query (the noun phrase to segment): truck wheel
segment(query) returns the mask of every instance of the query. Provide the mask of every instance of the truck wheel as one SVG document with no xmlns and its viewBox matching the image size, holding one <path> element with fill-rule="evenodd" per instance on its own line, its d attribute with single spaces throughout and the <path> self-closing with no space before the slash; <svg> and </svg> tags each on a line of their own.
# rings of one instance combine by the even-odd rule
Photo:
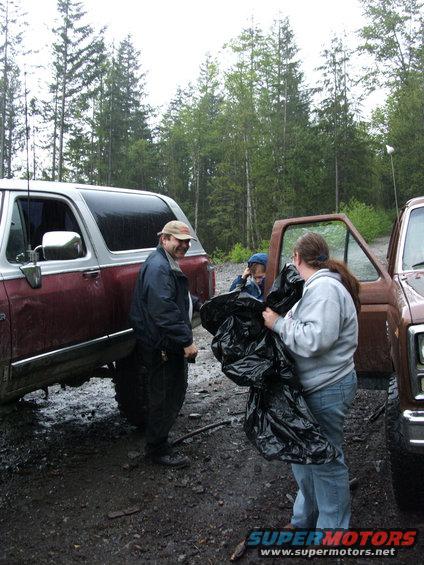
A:
<svg viewBox="0 0 424 565">
<path fill-rule="evenodd" d="M 115 389 L 115 398 L 121 413 L 134 426 L 141 428 L 145 425 L 147 412 L 146 379 L 146 370 L 138 360 L 136 350 L 134 350 L 129 356 L 116 362 L 116 370 L 114 379 Z"/>
<path fill-rule="evenodd" d="M 396 375 L 392 375 L 390 379 L 386 403 L 385 418 L 386 444 L 389 454 L 389 462 L 391 473 L 393 491 L 396 502 L 400 510 L 408 511 L 421 509 L 424 498 L 422 479 L 424 471 L 424 457 L 413 453 L 407 450 L 407 441 L 402 432 L 400 408 Z"/>
</svg>

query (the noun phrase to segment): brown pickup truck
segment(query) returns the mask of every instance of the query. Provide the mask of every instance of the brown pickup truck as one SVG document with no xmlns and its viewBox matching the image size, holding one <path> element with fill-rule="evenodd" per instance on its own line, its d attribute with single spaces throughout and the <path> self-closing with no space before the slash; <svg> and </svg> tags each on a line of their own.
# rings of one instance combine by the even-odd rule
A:
<svg viewBox="0 0 424 565">
<path fill-rule="evenodd" d="M 359 320 L 359 343 L 355 361 L 360 384 L 363 388 L 384 389 L 388 391 L 385 415 L 386 436 L 394 495 L 400 508 L 406 510 L 422 507 L 424 492 L 422 476 L 424 469 L 424 196 L 408 201 L 394 223 L 387 254 L 387 268 L 372 253 L 364 240 L 346 216 L 342 214 L 288 219 L 275 222 L 270 243 L 270 255 L 266 280 L 273 281 L 284 264 L 290 260 L 293 244 L 304 231 L 314 231 L 322 234 L 329 244 L 332 256 L 344 261 L 360 281 L 361 310 Z"/>
</svg>

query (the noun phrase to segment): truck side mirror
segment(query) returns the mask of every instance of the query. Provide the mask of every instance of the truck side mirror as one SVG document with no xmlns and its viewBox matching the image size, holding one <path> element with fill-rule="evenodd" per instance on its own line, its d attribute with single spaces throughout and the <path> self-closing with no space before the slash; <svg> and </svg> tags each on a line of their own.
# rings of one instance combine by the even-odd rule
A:
<svg viewBox="0 0 424 565">
<path fill-rule="evenodd" d="M 41 248 L 45 260 L 66 260 L 77 259 L 82 255 L 83 249 L 82 241 L 81 237 L 78 233 L 69 231 L 54 231 L 52 232 L 46 232 L 43 236 Z"/>
<path fill-rule="evenodd" d="M 59 231 L 47 232 L 43 235 L 42 244 L 38 246 L 33 250 L 28 250 L 29 258 L 29 264 L 24 264 L 19 267 L 30 286 L 35 289 L 42 287 L 42 274 L 40 266 L 37 265 L 38 253 L 42 251 L 45 260 L 67 260 L 79 258 L 83 253 L 83 248 L 81 236 L 77 232 Z M 16 258 L 20 261 L 24 259 L 26 255 L 22 254 Z"/>
<path fill-rule="evenodd" d="M 20 270 L 24 275 L 31 288 L 38 289 L 36 288 L 41 288 L 42 284 L 42 275 L 40 266 L 33 264 L 24 265 L 20 266 Z"/>
</svg>

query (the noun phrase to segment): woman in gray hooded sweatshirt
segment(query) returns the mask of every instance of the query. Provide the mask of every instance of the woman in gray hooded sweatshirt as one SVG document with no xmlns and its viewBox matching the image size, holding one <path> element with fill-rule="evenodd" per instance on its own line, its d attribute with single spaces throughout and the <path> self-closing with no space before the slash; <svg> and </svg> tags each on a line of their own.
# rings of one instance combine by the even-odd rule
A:
<svg viewBox="0 0 424 565">
<path fill-rule="evenodd" d="M 357 312 L 360 306 L 358 297 L 359 283 L 343 263 L 329 258 L 329 250 L 326 241 L 318 234 L 310 232 L 301 236 L 294 246 L 293 262 L 305 282 L 302 298 L 283 319 L 268 307 L 263 314 L 266 326 L 278 334 L 293 356 L 308 406 L 317 420 L 324 435 L 337 448 L 338 456 L 333 462 L 321 465 L 305 465 L 293 464 L 292 469 L 299 488 L 294 505 L 292 519 L 288 527 L 305 528 L 348 528 L 350 517 L 350 499 L 348 469 L 345 463 L 342 449 L 344 420 L 356 393 L 357 384 L 353 358 L 357 346 L 358 332 Z"/>
</svg>

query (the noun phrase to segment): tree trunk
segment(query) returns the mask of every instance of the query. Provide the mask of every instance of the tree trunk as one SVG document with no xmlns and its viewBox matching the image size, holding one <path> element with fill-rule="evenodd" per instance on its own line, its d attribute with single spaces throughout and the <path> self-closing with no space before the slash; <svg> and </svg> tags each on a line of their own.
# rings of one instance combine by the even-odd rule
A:
<svg viewBox="0 0 424 565">
<path fill-rule="evenodd" d="M 56 146 L 57 140 L 58 109 L 58 75 L 56 81 L 55 95 L 54 104 L 55 104 L 54 109 L 54 123 L 53 140 L 52 163 L 52 169 L 51 180 L 56 181 L 56 170 L 57 150 Z"/>
<path fill-rule="evenodd" d="M 338 213 L 339 211 L 339 168 L 337 150 L 336 148 L 335 155 L 335 212 Z"/>
<path fill-rule="evenodd" d="M 249 157 L 248 153 L 247 144 L 247 137 L 245 134 L 244 138 L 245 148 L 245 166 L 246 188 L 246 243 L 248 247 L 254 248 L 255 246 L 253 227 L 252 201 L 251 188 L 251 178 Z"/>
<path fill-rule="evenodd" d="M 95 114 L 95 104 L 93 99 L 92 101 L 92 121 L 90 135 L 90 156 L 89 161 L 88 178 L 90 184 L 94 184 L 94 167 L 96 148 L 94 132 Z"/>
<path fill-rule="evenodd" d="M 8 122 L 7 132 L 6 147 L 7 147 L 6 154 L 6 166 L 4 172 L 4 176 L 7 178 L 12 178 L 12 163 L 13 143 L 14 135 L 13 137 L 14 130 L 13 125 L 14 117 L 13 112 L 9 111 Z"/>
<path fill-rule="evenodd" d="M 64 139 L 65 117 L 66 96 L 67 82 L 68 54 L 68 46 L 69 42 L 68 35 L 68 27 L 69 5 L 67 5 L 65 18 L 66 26 L 63 39 L 64 45 L 63 69 L 62 72 L 62 84 L 61 93 L 60 112 L 59 135 L 58 171 L 58 180 L 63 181 L 63 153 Z"/>
<path fill-rule="evenodd" d="M 254 237 L 257 244 L 261 241 L 261 237 L 259 229 L 259 225 L 257 219 L 257 214 L 256 212 L 257 208 L 256 203 L 256 199 L 254 199 L 252 194 L 252 211 L 253 229 Z"/>
<path fill-rule="evenodd" d="M 4 57 L 3 58 L 3 90 L 1 100 L 1 115 L 0 138 L 0 178 L 4 178 L 4 158 L 5 150 L 6 128 L 6 106 L 8 87 L 8 77 L 7 73 L 8 61 L 8 44 L 9 22 L 9 3 L 7 0 L 6 5 L 5 28 Z"/>
<path fill-rule="evenodd" d="M 36 164 L 37 166 L 36 155 L 36 145 L 35 136 L 35 132 L 33 129 L 32 142 L 32 146 L 33 166 L 33 179 L 35 179 L 37 178 L 36 173 L 37 175 L 37 169 Z"/>
<path fill-rule="evenodd" d="M 199 206 L 200 188 L 200 160 L 198 154 L 193 160 L 194 167 L 195 187 L 195 199 L 194 222 L 194 229 L 197 233 L 198 225 Z"/>
<path fill-rule="evenodd" d="M 95 162 L 95 172 L 96 180 L 95 184 L 100 185 L 102 184 L 103 157 L 104 144 L 106 137 L 104 133 L 104 129 L 102 125 L 99 130 L 97 141 L 96 155 Z M 104 97 L 105 94 L 104 89 L 104 85 L 103 76 L 101 76 L 100 89 L 99 99 L 98 106 L 98 110 L 99 116 L 104 116 L 104 106 L 105 102 Z"/>
<path fill-rule="evenodd" d="M 109 129 L 108 152 L 108 157 L 107 180 L 107 185 L 110 186 L 112 185 L 112 136 L 113 130 L 112 123 L 113 101 L 113 91 L 111 91 L 110 101 L 109 124 Z"/>
<path fill-rule="evenodd" d="M 58 180 L 61 181 L 63 180 L 63 152 L 64 138 L 65 116 L 66 90 L 67 76 L 67 62 L 65 57 L 65 63 L 62 82 L 61 101 L 60 112 L 59 135 L 59 142 L 58 165 Z M 65 55 L 66 58 L 66 52 Z"/>
<path fill-rule="evenodd" d="M 338 151 L 338 110 L 339 112 L 338 103 L 338 97 L 337 95 L 338 91 L 337 68 L 337 64 L 336 59 L 333 53 L 334 92 L 334 103 L 333 105 L 334 109 L 333 116 L 334 150 L 335 176 L 335 212 L 338 213 L 339 207 L 339 174 Z"/>
</svg>

